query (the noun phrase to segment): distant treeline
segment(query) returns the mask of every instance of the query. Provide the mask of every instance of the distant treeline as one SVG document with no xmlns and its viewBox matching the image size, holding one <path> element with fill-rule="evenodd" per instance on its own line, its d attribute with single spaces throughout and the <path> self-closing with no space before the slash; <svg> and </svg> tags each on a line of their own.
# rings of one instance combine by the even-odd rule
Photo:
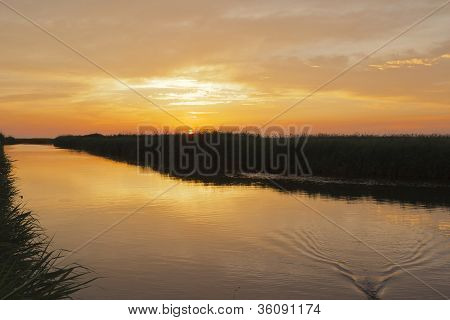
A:
<svg viewBox="0 0 450 320">
<path fill-rule="evenodd" d="M 18 192 L 14 185 L 11 169 L 11 164 L 4 152 L 3 146 L 7 139 L 0 133 L 0 260 L 0 299 L 59 299 L 70 298 L 72 294 L 86 286 L 88 282 L 83 276 L 87 273 L 85 269 L 77 265 L 70 265 L 56 266 L 62 257 L 60 251 L 52 251 L 49 247 L 50 242 L 45 236 L 41 227 L 30 211 L 26 210 L 18 201 Z"/>
<path fill-rule="evenodd" d="M 448 184 L 450 180 L 450 136 L 434 135 L 430 136 L 412 135 L 384 136 L 366 136 L 354 135 L 350 136 L 324 135 L 311 136 L 307 138 L 303 136 L 275 137 L 266 137 L 258 135 L 214 132 L 191 134 L 171 134 L 140 136 L 132 135 L 105 136 L 97 134 L 85 136 L 64 136 L 54 139 L 54 145 L 58 147 L 84 151 L 89 153 L 135 164 L 146 165 L 160 171 L 179 176 L 219 176 L 229 174 L 255 173 L 287 175 L 308 175 L 344 179 L 379 179 L 389 181 L 436 182 Z"/>
<path fill-rule="evenodd" d="M 23 144 L 53 144 L 53 139 L 47 138 L 16 138 L 9 136 L 7 137 L 3 137 L 5 146 L 6 145 Z"/>
</svg>

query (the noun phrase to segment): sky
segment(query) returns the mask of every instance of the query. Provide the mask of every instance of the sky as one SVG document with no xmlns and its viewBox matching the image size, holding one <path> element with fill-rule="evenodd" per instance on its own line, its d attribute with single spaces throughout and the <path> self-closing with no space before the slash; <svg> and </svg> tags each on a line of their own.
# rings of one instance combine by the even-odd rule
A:
<svg viewBox="0 0 450 320">
<path fill-rule="evenodd" d="M 413 133 L 450 133 L 450 5 L 430 17 L 343 75 L 330 82 L 335 76 L 444 3 L 446 0 L 413 1 L 409 0 L 343 0 L 250 0 L 130 1 L 2 0 L 81 54 L 75 53 L 19 15 L 0 3 L 0 132 L 19 137 L 52 137 L 64 134 L 112 133 L 136 133 L 139 126 L 176 127 L 184 124 L 195 129 L 206 126 L 261 126 L 325 83 L 323 88 L 270 123 L 284 127 L 309 125 L 313 133 L 380 134 Z"/>
</svg>

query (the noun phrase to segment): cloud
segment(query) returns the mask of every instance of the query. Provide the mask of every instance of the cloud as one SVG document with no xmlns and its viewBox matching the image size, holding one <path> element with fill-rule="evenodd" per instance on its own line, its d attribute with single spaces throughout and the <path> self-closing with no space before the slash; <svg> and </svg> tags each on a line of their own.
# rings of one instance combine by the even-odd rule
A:
<svg viewBox="0 0 450 320">
<path fill-rule="evenodd" d="M 192 111 L 188 112 L 189 114 L 196 115 L 205 115 L 214 114 L 218 114 L 218 112 L 214 112 L 198 111 Z"/>
<path fill-rule="evenodd" d="M 18 0 L 13 5 L 19 10 L 141 93 L 179 116 L 194 115 L 186 112 L 196 105 L 196 112 L 211 112 L 208 121 L 263 121 L 321 85 L 442 3 L 438 0 L 431 0 L 426 2 L 349 0 L 342 2 L 322 0 L 249 0 L 135 1 L 57 1 L 43 0 L 38 2 Z M 1 125 L 12 124 L 24 132 L 31 129 L 20 129 L 22 118 L 32 115 L 36 121 L 31 130 L 39 135 L 47 130 L 37 115 L 44 115 L 56 122 L 64 121 L 66 128 L 91 127 L 112 132 L 113 128 L 134 130 L 138 122 L 166 123 L 169 119 L 146 101 L 18 16 L 3 9 L 0 13 L 0 40 L 3 45 L 0 54 L 0 84 L 3 94 L 0 98 Z M 446 31 L 450 12 L 443 10 L 409 32 L 345 75 L 324 88 L 306 104 L 315 110 L 305 113 L 317 122 L 330 123 L 329 114 L 337 118 L 343 105 L 357 115 L 361 126 L 371 119 L 376 108 L 388 114 L 387 107 L 373 106 L 380 101 L 389 101 L 389 107 L 401 110 L 404 117 L 448 115 L 443 111 L 449 104 L 449 66 L 450 38 Z M 296 109 L 286 115 L 288 120 L 297 121 L 305 115 L 304 109 Z M 409 111 L 404 108 L 409 104 L 415 104 Z"/>
<path fill-rule="evenodd" d="M 393 60 L 387 61 L 382 64 L 378 64 L 370 65 L 370 67 L 373 67 L 379 70 L 383 70 L 388 69 L 406 67 L 427 66 L 431 66 L 437 63 L 442 59 L 450 59 L 450 54 L 444 54 L 438 57 L 430 58 L 412 58 L 400 60 Z"/>
</svg>

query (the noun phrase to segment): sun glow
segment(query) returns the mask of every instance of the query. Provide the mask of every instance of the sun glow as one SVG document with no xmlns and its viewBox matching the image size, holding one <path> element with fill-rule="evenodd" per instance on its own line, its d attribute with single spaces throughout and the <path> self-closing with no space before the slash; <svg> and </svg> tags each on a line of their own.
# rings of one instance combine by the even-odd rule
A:
<svg viewBox="0 0 450 320">
<path fill-rule="evenodd" d="M 164 101 L 166 105 L 175 106 L 197 106 L 224 104 L 228 104 L 232 102 L 247 100 L 249 97 L 249 89 L 240 84 L 228 82 L 219 82 L 205 81 L 189 78 L 174 77 L 172 78 L 159 78 L 147 80 L 141 83 L 132 85 L 132 87 L 138 89 L 146 94 L 149 98 L 157 100 Z"/>
</svg>

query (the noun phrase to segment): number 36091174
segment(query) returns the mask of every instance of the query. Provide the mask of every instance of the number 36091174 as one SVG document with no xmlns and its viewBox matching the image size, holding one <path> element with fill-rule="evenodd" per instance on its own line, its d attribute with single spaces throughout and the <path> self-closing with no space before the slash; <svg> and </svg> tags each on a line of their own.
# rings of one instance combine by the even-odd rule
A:
<svg viewBox="0 0 450 320">
<path fill-rule="evenodd" d="M 290 304 L 258 304 L 258 314 L 315 314 L 320 314 L 320 308 L 319 304 L 300 304 L 298 305 L 294 304 L 288 305 Z"/>
</svg>

